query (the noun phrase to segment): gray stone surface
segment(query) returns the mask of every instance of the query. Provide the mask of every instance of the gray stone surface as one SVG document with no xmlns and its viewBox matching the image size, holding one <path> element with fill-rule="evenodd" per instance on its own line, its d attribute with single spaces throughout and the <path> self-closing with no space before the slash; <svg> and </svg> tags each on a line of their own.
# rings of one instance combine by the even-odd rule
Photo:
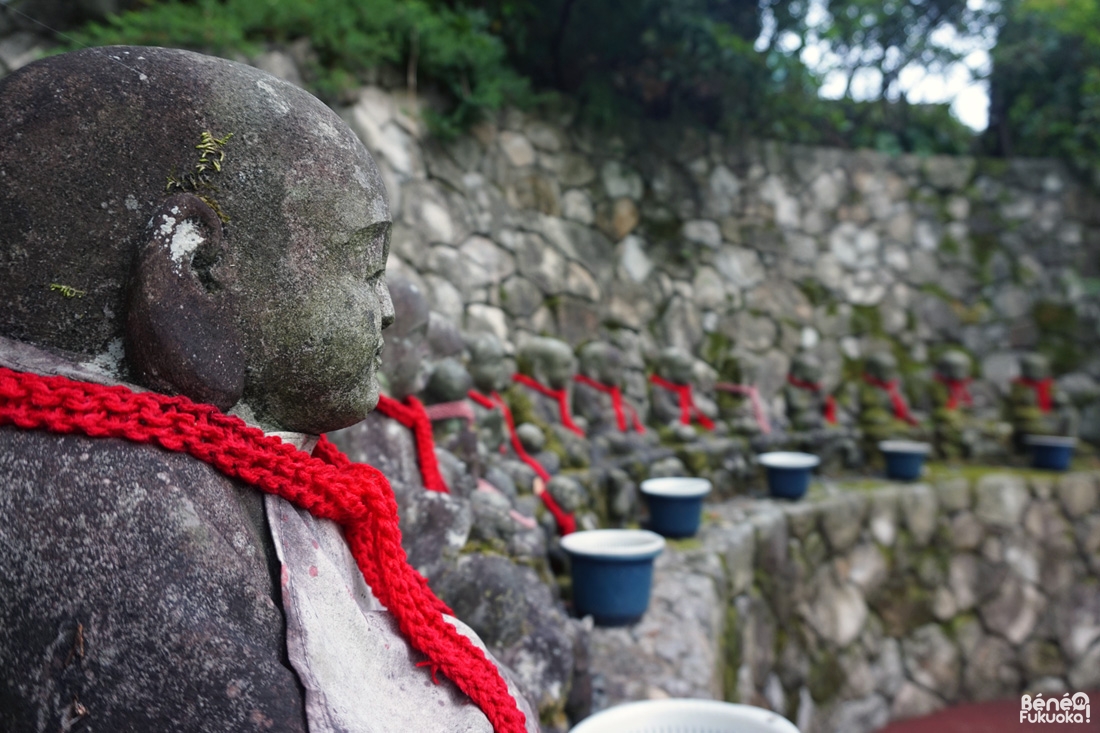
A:
<svg viewBox="0 0 1100 733">
<path fill-rule="evenodd" d="M 58 436 L 0 428 L 0 471 L 8 488 L 0 499 L 0 542 L 13 551 L 0 570 L 0 581 L 7 590 L 0 597 L 0 656 L 5 690 L 34 690 L 33 697 L 11 694 L 0 710 L 0 727 L 9 730 L 35 730 L 43 719 L 61 725 L 76 698 L 99 723 L 113 729 L 242 730 L 258 718 L 287 731 L 306 731 L 304 705 L 294 673 L 284 664 L 285 642 L 276 581 L 267 561 L 274 551 L 265 529 L 261 496 L 189 457 L 120 441 Z M 43 474 L 56 477 L 48 493 L 41 491 Z M 122 649 L 146 649 L 142 654 L 119 654 Z M 226 684 L 235 684 L 236 695 L 226 695 Z M 170 669 L 173 685 L 163 684 Z"/>
<path fill-rule="evenodd" d="M 981 477 L 978 481 L 975 488 L 976 501 L 975 512 L 982 521 L 998 527 L 1013 527 L 1019 524 L 1029 499 L 1029 493 L 1023 478 L 1006 474 L 992 474 Z"/>
<path fill-rule="evenodd" d="M 906 670 L 911 679 L 927 689 L 936 690 L 947 700 L 954 700 L 958 694 L 960 682 L 960 664 L 959 651 L 951 640 L 938 625 L 926 625 L 918 629 L 908 638 L 902 641 L 902 647 Z"/>
</svg>

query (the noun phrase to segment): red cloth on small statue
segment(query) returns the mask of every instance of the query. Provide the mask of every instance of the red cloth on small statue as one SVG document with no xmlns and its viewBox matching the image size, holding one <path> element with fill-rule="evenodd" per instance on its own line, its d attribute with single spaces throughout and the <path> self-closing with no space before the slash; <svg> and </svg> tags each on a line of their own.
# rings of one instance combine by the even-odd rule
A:
<svg viewBox="0 0 1100 733">
<path fill-rule="evenodd" d="M 347 545 L 371 591 L 390 612 L 410 645 L 425 655 L 433 677 L 440 670 L 479 706 L 498 733 L 526 733 L 525 717 L 499 671 L 487 655 L 442 616 L 452 611 L 432 593 L 424 577 L 410 566 L 401 543 L 396 501 L 387 479 L 373 466 L 352 462 L 322 435 L 311 455 L 209 405 L 196 403 L 185 397 L 133 391 L 124 386 L 106 386 L 15 371 L 0 366 L 0 425 L 12 425 L 21 429 L 119 439 L 156 446 L 201 460 L 226 476 L 285 499 L 318 518 L 331 520 L 342 526 Z"/>
<path fill-rule="evenodd" d="M 639 433 L 644 433 L 645 429 L 638 417 L 637 411 L 630 405 L 625 403 L 620 388 L 616 385 L 608 385 L 597 381 L 582 374 L 578 374 L 573 377 L 575 381 L 610 395 L 618 429 L 622 432 L 627 432 L 628 428 L 625 412 L 629 408 L 631 415 L 631 424 L 634 430 Z"/>
<path fill-rule="evenodd" d="M 561 423 L 566 428 L 584 438 L 586 433 L 573 421 L 570 409 L 567 390 L 563 388 L 555 390 L 542 384 L 536 380 L 526 375 L 515 373 L 512 380 L 524 385 L 548 397 L 555 399 L 558 404 Z"/>
<path fill-rule="evenodd" d="M 713 430 L 715 426 L 714 422 L 705 415 L 695 406 L 692 396 L 692 388 L 690 384 L 678 384 L 667 380 L 653 373 L 648 380 L 654 384 L 677 394 L 679 399 L 680 417 L 680 422 L 685 425 L 690 425 L 694 418 L 705 430 Z"/>
<path fill-rule="evenodd" d="M 380 413 L 395 420 L 413 432 L 416 445 L 418 462 L 425 488 L 430 490 L 449 494 L 449 490 L 440 472 L 435 452 L 431 421 L 422 403 L 414 396 L 407 396 L 403 403 L 385 395 L 380 395 L 376 410 Z"/>
<path fill-rule="evenodd" d="M 1023 377 L 1018 377 L 1014 382 L 1030 388 L 1036 392 L 1037 404 L 1042 413 L 1049 413 L 1053 408 L 1053 399 L 1052 395 L 1053 379 L 1049 377 L 1039 380 Z"/>
<path fill-rule="evenodd" d="M 475 390 L 471 390 L 467 393 L 470 399 L 485 409 L 491 410 L 498 409 L 502 411 L 509 434 L 510 442 L 518 458 L 534 470 L 538 477 L 544 482 L 550 482 L 550 474 L 536 459 L 528 454 L 518 437 L 511 412 L 501 396 L 495 391 L 489 395 L 485 395 Z M 560 534 L 564 536 L 576 531 L 576 520 L 572 515 L 564 511 L 547 491 L 542 491 L 538 496 L 549 512 L 554 516 Z"/>
<path fill-rule="evenodd" d="M 823 416 L 827 423 L 835 425 L 838 422 L 836 401 L 833 395 L 829 394 L 825 396 L 825 403 L 823 407 Z M 792 375 L 788 374 L 787 380 L 789 384 L 798 388 L 815 392 L 822 392 L 822 385 L 819 383 L 800 380 Z"/>
<path fill-rule="evenodd" d="M 425 411 L 431 421 L 434 422 L 451 419 L 463 419 L 469 428 L 473 425 L 475 418 L 472 408 L 467 400 L 458 400 L 454 401 L 434 404 L 425 406 Z"/>
<path fill-rule="evenodd" d="M 972 378 L 958 379 L 949 378 L 937 373 L 934 378 L 946 386 L 949 391 L 949 396 L 946 405 L 946 409 L 951 410 L 956 410 L 961 403 L 967 406 L 973 406 L 973 400 L 968 388 Z"/>
<path fill-rule="evenodd" d="M 918 425 L 919 423 L 911 413 L 903 395 L 900 393 L 898 381 L 897 379 L 886 381 L 879 379 L 868 374 L 864 374 L 863 379 L 869 384 L 887 392 L 891 401 L 895 417 L 904 421 L 911 425 Z"/>
</svg>

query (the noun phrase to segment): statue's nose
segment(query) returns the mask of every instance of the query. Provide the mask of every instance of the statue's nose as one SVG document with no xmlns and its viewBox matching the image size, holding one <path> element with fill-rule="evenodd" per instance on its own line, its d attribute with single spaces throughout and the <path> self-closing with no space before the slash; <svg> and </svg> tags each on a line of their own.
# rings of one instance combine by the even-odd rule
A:
<svg viewBox="0 0 1100 733">
<path fill-rule="evenodd" d="M 381 294 L 381 300 L 380 304 L 381 310 L 381 325 L 383 330 L 392 325 L 395 321 L 395 310 L 389 290 L 388 285 L 383 281 L 380 288 Z"/>
</svg>

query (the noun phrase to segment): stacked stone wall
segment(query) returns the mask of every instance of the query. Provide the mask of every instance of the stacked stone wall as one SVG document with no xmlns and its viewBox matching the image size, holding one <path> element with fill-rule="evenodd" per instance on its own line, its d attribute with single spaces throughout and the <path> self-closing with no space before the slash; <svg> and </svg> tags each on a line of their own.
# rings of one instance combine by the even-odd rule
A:
<svg viewBox="0 0 1100 733">
<path fill-rule="evenodd" d="M 1050 356 L 1063 389 L 1086 408 L 1081 432 L 1092 441 L 1100 436 L 1100 221 L 1100 199 L 1057 161 L 884 154 L 731 139 L 685 127 L 633 124 L 597 133 L 565 111 L 505 111 L 452 142 L 431 138 L 424 120 L 424 102 L 403 92 L 366 86 L 341 113 L 375 156 L 389 191 L 394 223 L 390 267 L 423 285 L 435 310 L 468 331 L 490 330 L 514 348 L 530 335 L 555 335 L 574 345 L 604 337 L 624 348 L 629 362 L 628 393 L 645 404 L 645 373 L 659 347 L 681 345 L 711 364 L 732 352 L 746 381 L 756 384 L 776 414 L 783 414 L 779 391 L 792 356 L 801 348 L 813 348 L 823 360 L 828 390 L 856 372 L 861 357 L 883 347 L 894 350 L 910 383 L 910 397 L 922 408 L 932 359 L 947 345 L 960 346 L 973 355 L 979 375 L 1006 390 L 1022 351 L 1038 350 Z M 0 74 L 16 69 L 44 53 L 49 43 L 27 29 L 0 23 Z M 252 63 L 298 84 L 308 48 L 263 52 Z"/>
<path fill-rule="evenodd" d="M 390 268 L 422 282 L 436 310 L 468 330 L 489 330 L 514 346 L 530 335 L 555 335 L 575 346 L 595 338 L 608 338 L 626 350 L 633 370 L 630 392 L 644 396 L 644 370 L 659 347 L 681 345 L 712 364 L 732 352 L 745 380 L 756 384 L 780 415 L 779 392 L 791 358 L 801 348 L 812 348 L 823 358 L 826 388 L 833 389 L 873 350 L 889 347 L 897 355 L 919 408 L 931 361 L 949 344 L 969 351 L 983 377 L 1004 389 L 1018 373 L 1017 356 L 1036 349 L 1049 355 L 1066 391 L 1087 403 L 1098 393 L 1100 330 L 1100 214 L 1096 198 L 1055 161 L 899 156 L 727 139 L 697 131 L 654 126 L 597 134 L 572 122 L 568 115 L 532 116 L 509 110 L 452 143 L 427 140 L 413 101 L 369 87 L 344 116 L 380 161 L 395 215 Z M 1100 438 L 1099 414 L 1085 419 L 1085 435 Z"/>
<path fill-rule="evenodd" d="M 739 501 L 712 507 L 699 539 L 672 545 L 658 563 L 651 609 L 641 623 L 628 629 L 595 629 L 591 640 L 598 705 L 663 696 L 709 697 L 752 703 L 777 710 L 796 722 L 803 733 L 874 731 L 889 721 L 922 715 L 959 702 L 1019 697 L 1025 690 L 1053 695 L 1100 688 L 1100 473 L 1077 473 L 1056 477 L 1023 472 L 988 472 L 912 485 L 869 485 L 821 493 L 799 504 Z"/>
</svg>

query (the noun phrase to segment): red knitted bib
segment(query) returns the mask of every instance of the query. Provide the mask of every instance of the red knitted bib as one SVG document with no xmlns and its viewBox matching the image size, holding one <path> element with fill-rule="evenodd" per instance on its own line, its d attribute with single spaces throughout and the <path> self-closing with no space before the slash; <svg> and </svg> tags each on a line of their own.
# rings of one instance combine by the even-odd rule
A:
<svg viewBox="0 0 1100 733">
<path fill-rule="evenodd" d="M 441 614 L 452 612 L 430 590 L 425 579 L 409 565 L 401 542 L 395 498 L 384 475 L 369 465 L 352 463 L 322 436 L 312 456 L 208 405 L 195 403 L 186 398 L 134 392 L 123 386 L 110 387 L 14 371 L 0 367 L 0 424 L 26 429 L 114 438 L 157 445 L 169 451 L 188 453 L 229 477 L 285 499 L 319 517 L 342 525 L 348 545 L 369 587 L 397 620 L 400 630 L 413 646 L 426 655 L 433 674 L 441 670 L 483 710 L 497 733 L 525 733 L 525 718 L 496 667 L 479 648 L 454 628 Z"/>
<path fill-rule="evenodd" d="M 689 426 L 693 420 L 707 430 L 715 429 L 715 423 L 706 416 L 695 406 L 692 394 L 692 388 L 690 384 L 681 384 L 675 383 L 654 374 L 648 378 L 651 383 L 673 392 L 678 395 L 680 411 L 680 423 Z"/>
</svg>

